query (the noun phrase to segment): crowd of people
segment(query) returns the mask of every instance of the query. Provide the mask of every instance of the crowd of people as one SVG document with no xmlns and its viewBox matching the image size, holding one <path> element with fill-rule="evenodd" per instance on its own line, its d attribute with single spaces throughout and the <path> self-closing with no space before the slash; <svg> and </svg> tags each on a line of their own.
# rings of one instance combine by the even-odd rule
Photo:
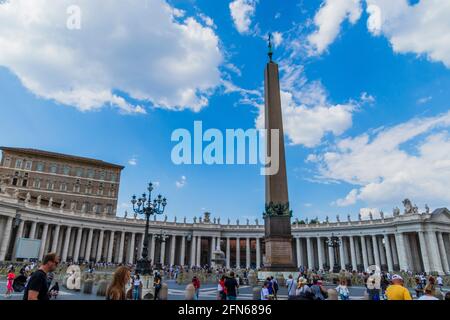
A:
<svg viewBox="0 0 450 320">
<path fill-rule="evenodd" d="M 416 274 L 407 274 L 408 277 L 413 277 L 415 284 L 413 296 L 408 289 L 402 276 L 398 274 L 367 272 L 356 273 L 341 272 L 335 286 L 330 287 L 330 275 L 322 271 L 306 270 L 301 270 L 297 280 L 290 275 L 285 284 L 289 300 L 352 300 L 349 288 L 352 284 L 350 279 L 362 280 L 365 286 L 365 292 L 368 300 L 410 300 L 414 298 L 418 300 L 450 300 L 450 292 L 443 293 L 444 281 L 441 276 L 431 276 L 424 273 Z M 10 298 L 14 292 L 24 292 L 23 300 L 43 300 L 57 298 L 59 293 L 59 285 L 57 281 L 52 285 L 56 273 L 67 268 L 69 264 L 60 264 L 59 257 L 55 254 L 51 253 L 46 255 L 40 265 L 35 262 L 23 265 L 17 264 L 11 264 L 7 266 L 6 278 L 7 282 L 5 297 Z M 159 299 L 163 279 L 176 279 L 183 273 L 191 270 L 194 274 L 191 282 L 194 292 L 193 299 L 200 300 L 200 293 L 201 281 L 207 275 L 217 279 L 217 299 L 222 300 L 234 300 L 238 298 L 240 285 L 249 284 L 249 269 L 240 270 L 240 275 L 224 268 L 216 268 L 206 265 L 201 267 L 163 266 L 153 274 L 153 296 L 155 300 Z M 106 269 L 114 269 L 112 280 L 106 291 L 106 299 L 113 300 L 142 300 L 143 283 L 139 274 L 134 269 L 134 265 L 118 265 L 98 263 L 84 263 L 80 265 L 86 273 L 92 273 Z M 273 277 L 268 277 L 263 282 L 260 294 L 260 300 L 277 300 L 280 287 L 278 281 Z M 17 276 L 15 270 L 19 270 Z"/>
</svg>

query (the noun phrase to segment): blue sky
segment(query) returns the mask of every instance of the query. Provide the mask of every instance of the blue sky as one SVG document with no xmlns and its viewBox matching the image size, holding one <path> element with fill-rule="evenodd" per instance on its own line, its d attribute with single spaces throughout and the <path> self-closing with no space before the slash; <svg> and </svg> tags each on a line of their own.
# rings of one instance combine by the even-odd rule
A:
<svg viewBox="0 0 450 320">
<path fill-rule="evenodd" d="M 448 17 L 450 9 L 447 1 L 389 2 L 380 0 L 324 1 L 250 1 L 149 0 L 145 1 L 62 1 L 48 7 L 49 0 L 38 0 L 25 8 L 27 0 L 0 5 L 0 145 L 29 147 L 96 158 L 125 165 L 120 191 L 119 213 L 125 212 L 133 193 L 142 194 L 148 181 L 160 182 L 157 191 L 168 197 L 168 219 L 199 216 L 206 210 L 216 217 L 246 220 L 260 218 L 264 207 L 264 177 L 259 175 L 260 166 L 175 166 L 171 160 L 171 134 L 177 127 L 192 130 L 194 121 L 203 121 L 203 128 L 253 128 L 260 125 L 264 65 L 267 61 L 267 32 L 276 34 L 275 60 L 280 63 L 290 201 L 296 218 L 315 218 L 356 216 L 370 208 L 390 212 L 407 196 L 422 209 L 427 204 L 432 208 L 449 206 L 450 152 L 450 92 L 450 49 Z M 80 8 L 81 30 L 67 30 L 67 7 L 73 4 Z M 420 18 L 427 14 L 434 17 L 431 22 Z"/>
</svg>

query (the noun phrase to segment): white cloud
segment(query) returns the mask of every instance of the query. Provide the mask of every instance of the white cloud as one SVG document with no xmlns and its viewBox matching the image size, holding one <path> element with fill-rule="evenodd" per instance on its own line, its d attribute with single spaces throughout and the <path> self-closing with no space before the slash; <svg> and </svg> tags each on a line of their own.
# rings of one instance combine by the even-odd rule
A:
<svg viewBox="0 0 450 320">
<path fill-rule="evenodd" d="M 312 48 L 311 54 L 322 54 L 328 47 L 336 39 L 340 32 L 342 23 L 346 20 L 353 24 L 357 22 L 361 16 L 362 10 L 360 0 L 325 0 L 322 4 L 314 19 L 314 23 L 317 28 L 318 29 L 308 36 L 308 41 Z"/>
<path fill-rule="evenodd" d="M 283 34 L 279 32 L 273 32 L 272 37 L 273 35 L 273 42 L 275 47 L 276 47 L 280 46 L 283 41 Z"/>
<path fill-rule="evenodd" d="M 450 1 L 444 0 L 423 0 L 411 6 L 407 0 L 325 0 L 315 16 L 314 21 L 316 30 L 308 36 L 308 40 L 313 49 L 310 54 L 322 54 L 333 43 L 340 33 L 342 23 L 346 20 L 353 24 L 361 18 L 361 9 L 364 2 L 367 6 L 366 10 L 368 15 L 367 28 L 374 36 L 384 35 L 390 42 L 394 51 L 398 53 L 412 53 L 425 56 L 432 61 L 441 61 L 450 69 L 450 11 Z"/>
<path fill-rule="evenodd" d="M 425 118 L 417 118 L 390 128 L 384 128 L 352 138 L 343 139 L 330 149 L 319 156 L 320 160 L 318 167 L 321 178 L 344 182 L 356 187 L 345 197 L 336 201 L 336 205 L 343 206 L 351 205 L 360 200 L 373 205 L 380 206 L 408 197 L 419 203 L 435 203 L 440 206 L 450 203 L 450 194 L 448 186 L 450 179 L 450 134 L 448 130 L 450 126 L 450 112 L 438 116 Z"/>
<path fill-rule="evenodd" d="M 177 188 L 181 189 L 181 188 L 185 187 L 186 183 L 187 185 L 187 180 L 186 176 L 182 176 L 180 180 L 175 183 Z"/>
<path fill-rule="evenodd" d="M 371 20 L 379 20 L 379 24 L 375 24 L 375 27 L 369 27 L 369 31 L 376 35 L 382 34 L 388 38 L 392 45 L 394 51 L 400 53 L 405 53 L 412 52 L 420 55 L 424 55 L 433 61 L 441 61 L 450 69 L 450 1 L 442 0 L 433 0 L 421 1 L 414 5 L 410 5 L 408 0 L 399 0 L 395 1 L 381 0 L 366 0 L 369 8 L 373 9 L 369 12 Z M 379 12 L 380 18 L 375 17 Z"/>
<path fill-rule="evenodd" d="M 135 156 L 131 158 L 128 162 L 129 165 L 133 166 L 137 166 L 138 162 L 137 158 Z"/>
<path fill-rule="evenodd" d="M 311 148 L 319 145 L 322 141 L 326 134 L 330 133 L 336 136 L 339 136 L 352 126 L 352 121 L 353 113 L 358 109 L 359 103 L 353 101 L 343 104 L 333 104 L 328 101 L 325 90 L 320 82 L 315 82 L 307 83 L 299 87 L 298 85 L 307 81 L 299 79 L 299 74 L 292 77 L 288 73 L 283 80 L 285 90 L 281 90 L 281 100 L 284 123 L 284 131 L 291 144 L 296 145 L 303 145 Z M 256 121 L 257 128 L 264 128 L 264 105 L 259 105 L 260 114 Z"/>
<path fill-rule="evenodd" d="M 360 208 L 359 212 L 362 220 L 369 220 L 370 218 L 370 214 L 372 214 L 372 218 L 374 219 L 378 219 L 381 218 L 380 210 L 376 208 Z"/>
<path fill-rule="evenodd" d="M 431 101 L 433 97 L 432 96 L 429 96 L 421 98 L 417 101 L 417 104 L 425 104 Z"/>
<path fill-rule="evenodd" d="M 162 0 L 149 0 L 147 4 L 139 0 L 121 1 L 78 0 L 77 4 L 81 9 L 81 30 L 69 30 L 66 25 L 67 16 L 66 9 L 74 2 L 67 0 L 54 1 L 48 0 L 17 0 L 0 4 L 0 64 L 17 75 L 25 87 L 38 96 L 66 105 L 74 106 L 83 111 L 97 109 L 107 105 L 112 105 L 127 113 L 145 113 L 142 105 L 132 105 L 116 92 L 123 92 L 141 103 L 148 102 L 158 107 L 174 110 L 189 109 L 196 111 L 207 105 L 209 96 L 220 83 L 219 67 L 223 59 L 219 46 L 219 39 L 212 28 L 203 25 L 191 17 L 185 17 L 185 12 L 175 9 Z"/>
<path fill-rule="evenodd" d="M 231 2 L 229 6 L 232 18 L 235 26 L 239 33 L 246 34 L 250 32 L 250 27 L 252 23 L 252 18 L 254 15 L 256 9 L 256 5 L 258 2 L 258 0 L 236 0 Z"/>
</svg>

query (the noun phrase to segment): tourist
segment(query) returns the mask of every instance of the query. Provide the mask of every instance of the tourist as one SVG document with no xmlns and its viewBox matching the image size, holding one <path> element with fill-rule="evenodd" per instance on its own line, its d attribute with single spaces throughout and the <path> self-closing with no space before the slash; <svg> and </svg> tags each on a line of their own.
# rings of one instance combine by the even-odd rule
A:
<svg viewBox="0 0 450 320">
<path fill-rule="evenodd" d="M 277 295 L 279 288 L 277 280 L 272 276 L 271 275 L 271 279 L 273 290 L 274 299 L 277 300 Z"/>
<path fill-rule="evenodd" d="M 386 290 L 390 283 L 389 277 L 390 277 L 388 273 L 387 274 L 383 273 L 382 273 L 380 285 L 381 289 L 381 295 L 384 301 L 386 298 L 385 294 Z"/>
<path fill-rule="evenodd" d="M 450 291 L 448 291 L 445 295 L 444 301 L 445 300 L 446 301 L 450 301 Z"/>
<path fill-rule="evenodd" d="M 435 295 L 433 286 L 430 284 L 428 284 L 424 289 L 424 294 L 417 300 L 439 300 Z"/>
<path fill-rule="evenodd" d="M 272 279 L 271 281 L 271 277 L 267 277 L 266 281 L 268 282 L 268 290 L 270 295 L 274 295 L 273 284 Z"/>
<path fill-rule="evenodd" d="M 136 274 L 133 281 L 133 300 L 140 300 L 140 292 L 143 286 L 142 282 L 140 278 L 139 274 Z"/>
<path fill-rule="evenodd" d="M 54 253 L 48 253 L 44 258 L 42 264 L 39 269 L 32 274 L 26 286 L 23 299 L 26 300 L 49 300 L 48 290 L 47 273 L 54 271 L 57 267 L 59 263 L 59 257 Z"/>
<path fill-rule="evenodd" d="M 293 274 L 290 274 L 286 283 L 288 291 L 288 297 L 291 297 L 296 295 L 296 287 L 297 287 L 292 275 Z"/>
<path fill-rule="evenodd" d="M 224 275 L 223 274 L 219 282 L 218 287 L 218 300 L 226 300 L 226 289 L 225 284 L 226 276 Z"/>
<path fill-rule="evenodd" d="M 313 285 L 311 286 L 311 290 L 314 296 L 313 300 L 325 300 L 327 297 L 327 291 L 323 288 L 322 283 L 319 279 L 315 278 L 314 280 L 313 278 Z"/>
<path fill-rule="evenodd" d="M 386 294 L 387 300 L 412 300 L 412 298 L 408 290 L 408 289 L 403 286 L 403 279 L 400 275 L 394 274 L 391 279 L 392 283 L 386 290 Z"/>
<path fill-rule="evenodd" d="M 420 278 L 418 277 L 416 277 L 415 280 L 416 284 L 415 286 L 416 298 L 420 298 L 423 295 L 424 291 L 424 287 L 422 282 Z"/>
<path fill-rule="evenodd" d="M 442 292 L 443 286 L 443 279 L 439 274 L 438 277 L 436 279 L 437 284 L 439 287 Z"/>
<path fill-rule="evenodd" d="M 231 272 L 229 277 L 225 280 L 225 285 L 227 297 L 227 300 L 237 300 L 237 296 L 238 292 L 239 284 L 236 279 L 235 276 L 234 272 Z"/>
<path fill-rule="evenodd" d="M 336 288 L 336 291 L 338 295 L 339 300 L 350 300 L 350 296 L 348 286 L 347 288 L 347 283 L 346 279 L 342 279 L 341 278 L 340 283 Z"/>
<path fill-rule="evenodd" d="M 301 277 L 298 281 L 296 292 L 297 299 L 300 300 L 313 300 L 314 296 L 312 292 L 310 287 L 307 285 L 307 281 L 306 278 Z"/>
<path fill-rule="evenodd" d="M 159 293 L 162 287 L 162 281 L 161 277 L 158 272 L 156 272 L 154 278 L 154 284 L 153 282 L 154 290 L 154 300 L 160 299 L 159 298 Z"/>
<path fill-rule="evenodd" d="M 192 280 L 192 283 L 195 289 L 195 299 L 198 300 L 199 300 L 200 285 L 201 287 L 200 281 L 197 276 L 194 276 Z"/>
<path fill-rule="evenodd" d="M 50 289 L 49 293 L 50 299 L 53 298 L 57 299 L 57 297 L 59 293 L 59 286 L 58 282 L 55 282 L 55 285 Z"/>
<path fill-rule="evenodd" d="M 378 301 L 380 300 L 380 284 L 375 277 L 373 273 L 372 273 L 367 280 L 366 286 L 368 295 L 369 296 L 369 300 Z"/>
<path fill-rule="evenodd" d="M 126 294 L 125 287 L 130 279 L 130 271 L 128 267 L 122 266 L 117 269 L 113 275 L 112 281 L 106 292 L 106 300 L 126 300 Z"/>
<path fill-rule="evenodd" d="M 267 280 L 263 283 L 263 286 L 261 292 L 261 300 L 270 300 L 270 294 L 268 289 L 269 283 Z"/>
<path fill-rule="evenodd" d="M 13 292 L 14 292 L 13 288 L 13 284 L 15 277 L 14 268 L 13 270 L 12 266 L 8 272 L 7 277 L 7 288 L 5 296 L 5 298 L 11 298 Z"/>
</svg>

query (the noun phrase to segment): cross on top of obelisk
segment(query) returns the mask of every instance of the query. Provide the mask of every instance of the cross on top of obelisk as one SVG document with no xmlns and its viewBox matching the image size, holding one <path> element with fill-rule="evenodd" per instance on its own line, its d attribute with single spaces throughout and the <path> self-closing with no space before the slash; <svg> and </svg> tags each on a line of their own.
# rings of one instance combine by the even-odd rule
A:
<svg viewBox="0 0 450 320">
<path fill-rule="evenodd" d="M 271 62 L 273 62 L 273 52 L 272 39 L 272 35 L 273 34 L 269 33 L 268 42 L 269 43 L 268 46 L 269 49 L 268 54 L 270 61 Z"/>
</svg>

